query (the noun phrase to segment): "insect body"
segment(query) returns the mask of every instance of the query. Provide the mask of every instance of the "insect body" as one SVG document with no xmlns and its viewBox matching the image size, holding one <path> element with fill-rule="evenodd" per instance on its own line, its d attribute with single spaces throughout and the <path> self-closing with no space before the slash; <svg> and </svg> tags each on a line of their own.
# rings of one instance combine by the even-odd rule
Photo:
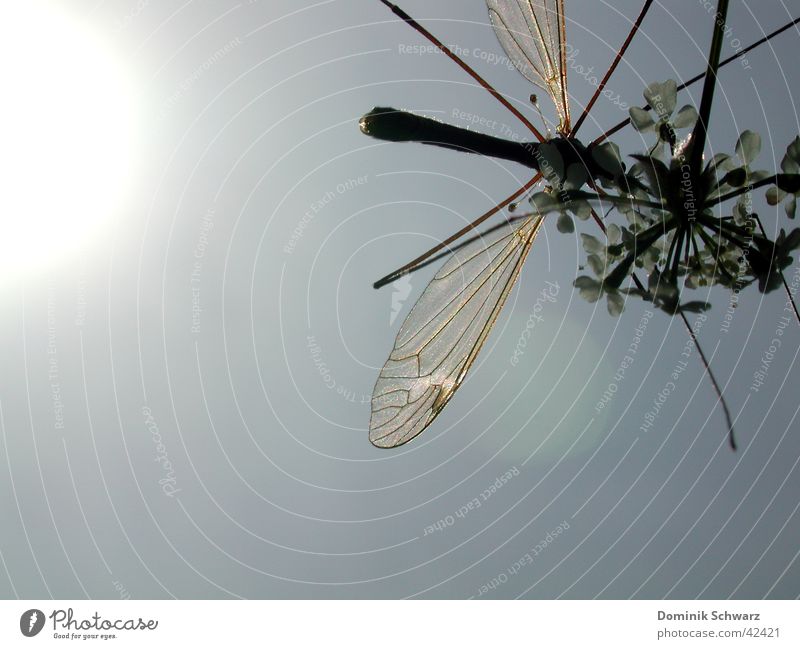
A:
<svg viewBox="0 0 800 649">
<path fill-rule="evenodd" d="M 373 393 L 369 440 L 378 447 L 394 447 L 409 441 L 431 423 L 460 386 L 492 328 L 542 224 L 542 216 L 535 215 L 494 228 L 489 235 L 475 240 L 454 253 L 431 281 L 401 327 L 392 353 L 381 371 Z M 363 133 L 388 141 L 413 141 L 515 161 L 537 171 L 537 178 L 546 177 L 556 190 L 582 187 L 587 181 L 610 180 L 622 171 L 621 165 L 603 147 L 585 146 L 572 135 L 566 72 L 564 0 L 539 0 L 528 2 L 487 0 L 490 19 L 499 41 L 511 61 L 524 76 L 550 96 L 558 115 L 557 137 L 546 140 L 532 127 L 540 142 L 517 142 L 500 139 L 390 108 L 375 108 L 359 121 Z M 433 41 L 438 42 L 391 2 L 381 1 Z"/>
<path fill-rule="evenodd" d="M 717 217 L 715 206 L 757 187 L 775 183 L 774 200 L 800 193 L 800 157 L 800 138 L 788 148 L 781 175 L 750 171 L 748 163 L 758 144 L 752 134 L 743 133 L 736 152 L 745 165 L 735 169 L 726 156 L 715 156 L 707 165 L 702 157 L 724 23 L 716 22 L 700 114 L 690 106 L 680 110 L 673 123 L 669 121 L 677 89 L 675 82 L 654 85 L 647 90 L 661 90 L 669 110 L 656 108 L 658 123 L 643 109 L 630 110 L 636 129 L 657 127 L 660 139 L 650 156 L 636 156 L 638 171 L 627 172 L 615 147 L 602 137 L 585 146 L 575 134 L 635 34 L 653 0 L 647 0 L 626 42 L 577 123 L 572 126 L 567 90 L 564 0 L 490 0 L 486 2 L 493 28 L 508 57 L 522 74 L 551 97 L 558 116 L 557 136 L 548 140 L 488 84 L 407 14 L 386 0 L 380 1 L 438 46 L 528 126 L 539 142 L 510 142 L 390 108 L 375 108 L 360 119 L 362 132 L 387 141 L 413 141 L 510 160 L 534 169 L 538 174 L 519 191 L 438 246 L 376 283 L 376 288 L 416 268 L 417 264 L 463 235 L 544 178 L 550 185 L 549 191 L 531 197 L 536 212 L 503 223 L 458 247 L 430 282 L 400 328 L 393 350 L 379 374 L 373 393 L 369 439 L 376 447 L 396 447 L 414 438 L 434 420 L 460 386 L 490 332 L 530 250 L 547 211 L 560 211 L 559 230 L 572 225 L 567 209 L 584 218 L 590 214 L 606 229 L 588 201 L 605 199 L 625 213 L 631 226 L 615 229 L 622 239 L 590 255 L 590 265 L 599 269 L 600 280 L 580 276 L 574 283 L 591 302 L 607 294 L 610 312 L 621 312 L 625 293 L 641 296 L 670 314 L 680 314 L 694 339 L 684 312 L 708 308 L 704 302 L 680 303 L 679 277 L 687 276 L 686 284 L 737 286 L 757 281 L 763 292 L 776 288 L 781 282 L 780 270 L 792 262 L 787 253 L 800 245 L 800 229 L 771 241 L 728 217 Z M 673 129 L 695 123 L 691 136 L 679 148 Z M 631 272 L 635 263 L 649 270 L 648 289 Z M 731 274 L 730 263 L 745 256 L 747 276 Z M 666 164 L 656 155 L 662 141 L 669 145 L 671 159 Z M 732 443 L 735 447 L 730 414 L 723 400 Z M 720 401 L 721 390 L 702 357 Z M 623 279 L 632 277 L 636 287 L 621 288 Z M 727 1 L 720 0 L 720 14 L 727 15 Z M 602 184 L 617 192 L 611 196 L 597 187 Z M 593 195 L 582 190 L 586 185 L 597 191 Z"/>
<path fill-rule="evenodd" d="M 388 107 L 376 107 L 361 118 L 359 124 L 363 133 L 385 141 L 402 142 L 411 141 L 513 161 L 545 174 L 556 165 L 567 168 L 577 165 L 586 171 L 587 179 L 613 179 L 617 170 L 613 164 L 609 166 L 604 145 L 593 145 L 585 146 L 576 138 L 561 134 L 544 142 L 521 142 L 503 139 L 440 122 L 436 120 Z"/>
</svg>

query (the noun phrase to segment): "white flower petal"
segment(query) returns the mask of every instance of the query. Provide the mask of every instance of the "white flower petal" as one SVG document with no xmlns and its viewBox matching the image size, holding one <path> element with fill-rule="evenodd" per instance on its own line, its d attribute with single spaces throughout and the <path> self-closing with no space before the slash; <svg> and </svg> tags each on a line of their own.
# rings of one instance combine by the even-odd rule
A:
<svg viewBox="0 0 800 649">
<path fill-rule="evenodd" d="M 795 218 L 796 208 L 796 198 L 793 194 L 785 204 L 785 211 L 789 219 Z"/>
<path fill-rule="evenodd" d="M 761 149 L 761 138 L 759 134 L 752 131 L 746 130 L 740 136 L 735 148 L 735 152 L 743 162 L 747 165 L 751 164 L 759 154 Z"/>
<path fill-rule="evenodd" d="M 644 94 L 645 98 L 656 113 L 660 119 L 667 119 L 674 112 L 677 102 L 677 84 L 674 80 L 670 79 L 662 83 L 652 83 L 645 89 Z"/>
<path fill-rule="evenodd" d="M 766 199 L 769 205 L 776 205 L 781 202 L 786 195 L 786 192 L 785 192 L 776 186 L 773 186 L 768 189 L 766 193 Z"/>
<path fill-rule="evenodd" d="M 593 236 L 586 234 L 580 234 L 581 238 L 583 247 L 585 251 L 589 254 L 597 253 L 604 249 L 604 245 L 600 240 Z"/>
<path fill-rule="evenodd" d="M 638 107 L 630 107 L 629 112 L 631 122 L 635 129 L 640 132 L 652 130 L 655 126 L 655 122 L 650 112 Z"/>
<path fill-rule="evenodd" d="M 569 214 L 565 212 L 561 212 L 557 221 L 557 228 L 559 232 L 564 233 L 573 233 L 575 228 L 573 218 Z"/>
<path fill-rule="evenodd" d="M 584 199 L 573 199 L 568 206 L 570 211 L 580 219 L 585 221 L 591 216 L 592 208 L 589 202 Z"/>
<path fill-rule="evenodd" d="M 606 265 L 599 255 L 595 254 L 592 254 L 587 257 L 587 264 L 591 269 L 597 277 L 602 279 L 606 273 Z"/>
<path fill-rule="evenodd" d="M 686 105 L 679 110 L 672 122 L 674 128 L 679 129 L 693 127 L 699 116 L 694 106 Z"/>
<path fill-rule="evenodd" d="M 542 215 L 561 209 L 562 206 L 558 199 L 554 194 L 547 192 L 540 192 L 533 195 L 530 199 L 531 205 Z"/>
<path fill-rule="evenodd" d="M 579 276 L 574 282 L 574 286 L 579 289 L 581 297 L 591 303 L 597 302 L 602 293 L 602 287 L 601 283 L 587 276 Z"/>
<path fill-rule="evenodd" d="M 787 153 L 784 157 L 781 163 L 781 169 L 784 173 L 795 174 L 800 173 L 800 164 L 796 161 Z"/>
<path fill-rule="evenodd" d="M 791 142 L 787 148 L 787 156 L 791 159 L 800 165 L 800 135 Z"/>
<path fill-rule="evenodd" d="M 624 167 L 619 149 L 616 144 L 610 142 L 607 142 L 591 148 L 593 160 L 604 170 L 611 175 L 615 177 L 624 173 Z"/>
<path fill-rule="evenodd" d="M 750 184 L 754 184 L 771 176 L 772 174 L 765 170 L 758 170 L 749 173 L 747 177 Z"/>
<path fill-rule="evenodd" d="M 615 292 L 607 294 L 607 307 L 609 314 L 613 317 L 617 317 L 623 312 L 625 300 L 621 294 Z"/>
</svg>

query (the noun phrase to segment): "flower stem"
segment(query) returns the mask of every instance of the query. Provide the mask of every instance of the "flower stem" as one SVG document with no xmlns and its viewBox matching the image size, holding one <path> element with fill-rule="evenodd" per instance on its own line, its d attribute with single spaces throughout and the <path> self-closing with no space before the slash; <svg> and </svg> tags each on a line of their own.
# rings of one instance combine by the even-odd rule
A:
<svg viewBox="0 0 800 649">
<path fill-rule="evenodd" d="M 685 313 L 679 309 L 678 311 L 684 322 L 686 328 L 697 349 L 702 361 L 704 367 L 712 384 L 714 390 L 723 409 L 728 428 L 729 443 L 734 452 L 737 448 L 732 418 L 725 399 L 724 398 L 720 387 L 712 371 L 709 363 L 698 341 L 695 333 L 692 329 Z"/>
<path fill-rule="evenodd" d="M 719 0 L 715 17 L 712 42 L 708 58 L 708 65 L 705 78 L 699 113 L 699 117 L 692 135 L 692 149 L 690 161 L 690 167 L 696 177 L 700 176 L 702 169 L 702 163 L 707 134 L 707 129 L 713 102 L 713 98 L 717 80 L 717 76 L 729 5 L 729 0 Z"/>
<path fill-rule="evenodd" d="M 736 233 L 728 230 L 724 227 L 724 224 L 718 225 L 714 223 L 708 223 L 706 226 L 718 233 L 729 241 L 733 243 L 743 250 L 747 249 L 750 243 L 737 238 Z"/>
<path fill-rule="evenodd" d="M 752 191 L 766 185 L 772 185 L 777 183 L 780 174 L 775 174 L 771 176 L 760 180 L 755 183 L 744 186 L 723 196 L 719 196 L 705 204 L 706 209 L 707 208 L 713 207 L 726 201 Z"/>
</svg>

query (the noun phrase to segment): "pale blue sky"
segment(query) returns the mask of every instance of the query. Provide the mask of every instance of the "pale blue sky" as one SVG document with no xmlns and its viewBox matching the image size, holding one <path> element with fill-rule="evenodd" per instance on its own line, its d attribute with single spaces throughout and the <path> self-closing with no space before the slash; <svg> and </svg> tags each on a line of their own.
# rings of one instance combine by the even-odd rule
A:
<svg viewBox="0 0 800 649">
<path fill-rule="evenodd" d="M 791 322 L 757 392 L 752 380 L 781 325 L 785 295 L 746 293 L 727 327 L 728 293 L 715 290 L 700 336 L 734 413 L 740 451 L 729 450 L 723 417 L 695 354 L 649 429 L 641 429 L 687 344 L 681 324 L 633 302 L 619 320 L 580 299 L 570 286 L 584 257 L 577 235 L 562 235 L 548 222 L 473 373 L 434 425 L 416 441 L 394 452 L 375 449 L 367 441 L 370 391 L 400 323 L 434 269 L 427 269 L 402 286 L 373 291 L 371 283 L 478 215 L 528 179 L 524 168 L 430 147 L 379 143 L 360 134 L 357 118 L 377 104 L 405 108 L 457 123 L 469 112 L 494 136 L 521 130 L 514 118 L 442 55 L 413 50 L 425 42 L 377 1 L 161 3 L 117 1 L 71 3 L 70 11 L 105 42 L 129 77 L 138 140 L 125 200 L 86 244 L 3 285 L 0 498 L 0 595 L 9 598 L 116 598 L 121 588 L 133 598 L 672 597 L 797 597 L 800 474 L 796 387 L 800 327 Z M 714 150 L 732 152 L 739 130 L 754 129 L 764 137 L 759 167 L 774 169 L 798 129 L 796 107 L 798 31 L 792 30 L 722 72 L 709 141 Z M 688 77 L 703 68 L 713 24 L 702 3 L 656 3 L 609 88 L 630 105 L 642 104 L 641 89 L 650 81 Z M 531 84 L 503 62 L 482 1 L 403 2 L 403 6 L 535 119 L 527 104 Z M 571 1 L 567 31 L 577 64 L 602 72 L 641 6 L 635 0 Z M 791 19 L 787 4 L 734 1 L 725 55 Z M 559 285 L 516 364 L 510 363 L 546 281 Z M 601 101 L 581 133 L 587 140 L 627 115 L 615 102 Z M 759 191 L 755 204 L 768 228 L 788 227 L 783 212 L 769 209 Z M 574 107 L 587 100 L 593 88 L 577 73 L 569 78 Z M 626 155 L 644 150 L 642 138 L 628 130 L 615 139 Z M 645 331 L 631 366 L 614 380 L 644 318 Z M 599 414 L 595 406 L 611 382 L 617 394 Z M 699 102 L 699 86 L 680 96 L 679 104 Z"/>
</svg>

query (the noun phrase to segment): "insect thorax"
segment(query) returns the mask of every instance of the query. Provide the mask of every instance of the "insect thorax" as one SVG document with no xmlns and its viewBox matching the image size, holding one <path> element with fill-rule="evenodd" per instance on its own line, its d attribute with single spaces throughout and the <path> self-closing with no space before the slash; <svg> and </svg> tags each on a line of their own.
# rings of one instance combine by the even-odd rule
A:
<svg viewBox="0 0 800 649">
<path fill-rule="evenodd" d="M 577 189 L 590 179 L 597 179 L 601 178 L 612 179 L 623 169 L 617 160 L 607 160 L 608 155 L 600 155 L 603 151 L 596 146 L 586 146 L 576 138 L 557 136 L 532 147 L 531 152 L 536 161 L 538 168 L 549 182 L 554 185 L 567 186 Z"/>
</svg>

